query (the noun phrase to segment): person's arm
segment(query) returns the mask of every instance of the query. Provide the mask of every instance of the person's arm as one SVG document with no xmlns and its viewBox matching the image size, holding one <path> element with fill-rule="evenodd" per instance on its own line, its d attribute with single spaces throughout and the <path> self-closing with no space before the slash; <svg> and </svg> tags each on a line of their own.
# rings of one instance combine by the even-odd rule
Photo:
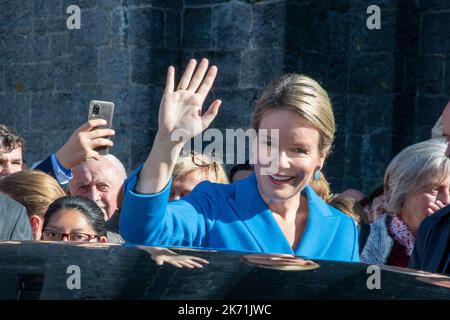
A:
<svg viewBox="0 0 450 320">
<path fill-rule="evenodd" d="M 142 194 L 134 192 L 140 167 L 124 182 L 124 201 L 119 220 L 119 228 L 121 236 L 129 243 L 156 246 L 162 245 L 167 246 L 175 246 L 204 247 L 207 234 L 216 220 L 218 191 L 210 182 L 202 182 L 187 196 L 177 201 L 168 202 L 171 185 L 171 179 L 161 192 L 152 194 Z"/>
<path fill-rule="evenodd" d="M 72 178 L 72 173 L 70 169 L 66 168 L 60 163 L 56 157 L 55 153 L 53 153 L 42 161 L 39 162 L 32 165 L 31 170 L 39 170 L 52 176 L 57 180 L 60 185 L 64 185 L 70 182 Z"/>
<path fill-rule="evenodd" d="M 216 115 L 221 102 L 217 100 L 212 103 L 206 113 L 201 113 L 202 105 L 214 81 L 218 69 L 212 66 L 207 73 L 208 61 L 204 58 L 194 74 L 196 63 L 195 59 L 190 61 L 175 91 L 174 86 L 174 67 L 169 67 L 167 75 L 166 86 L 160 106 L 158 123 L 159 127 L 152 149 L 144 165 L 133 173 L 124 183 L 124 199 L 120 219 L 120 231 L 123 238 L 132 243 L 141 243 L 157 245 L 191 245 L 195 243 L 200 243 L 206 229 L 205 222 L 202 212 L 215 212 L 212 208 L 203 211 L 182 200 L 174 202 L 168 205 L 172 173 L 180 152 L 185 142 L 198 134 L 210 124 Z"/>
<path fill-rule="evenodd" d="M 189 63 L 175 91 L 174 85 L 175 71 L 171 65 L 168 70 L 165 89 L 159 109 L 158 130 L 152 149 L 139 175 L 136 187 L 136 192 L 144 194 L 158 193 L 166 187 L 173 172 L 174 167 L 184 143 L 207 128 L 217 114 L 221 101 L 216 99 L 204 114 L 202 114 L 202 105 L 213 83 L 217 73 L 217 68 L 213 65 L 208 71 L 208 59 L 203 59 L 195 73 L 196 60 L 192 59 Z"/>
<path fill-rule="evenodd" d="M 62 185 L 69 183 L 72 178 L 72 174 L 71 169 L 88 159 L 93 158 L 99 160 L 99 153 L 94 149 L 101 147 L 111 147 L 114 143 L 108 137 L 114 135 L 114 130 L 110 129 L 100 129 L 92 130 L 95 128 L 106 124 L 106 120 L 102 119 L 90 120 L 75 130 L 68 140 L 57 152 L 52 154 L 44 160 L 33 165 L 32 169 L 40 170 L 51 175 Z"/>
</svg>

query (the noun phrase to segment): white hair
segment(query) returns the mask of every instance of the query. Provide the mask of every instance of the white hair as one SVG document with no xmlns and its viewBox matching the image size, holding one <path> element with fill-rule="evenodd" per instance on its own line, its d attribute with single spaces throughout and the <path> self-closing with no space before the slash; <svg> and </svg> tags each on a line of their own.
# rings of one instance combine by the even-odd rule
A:
<svg viewBox="0 0 450 320">
<path fill-rule="evenodd" d="M 116 168 L 114 168 L 116 172 L 119 176 L 121 179 L 122 177 L 124 181 L 127 177 L 127 176 L 125 168 L 121 161 L 115 156 L 111 154 L 106 154 L 108 155 L 104 155 L 100 156 L 100 159 L 108 159 L 110 162 Z"/>
<path fill-rule="evenodd" d="M 384 180 L 384 194 L 385 198 L 384 209 L 389 213 L 394 213 L 399 212 L 408 194 L 412 192 L 417 192 L 430 185 L 438 185 L 450 178 L 450 159 L 446 157 L 447 141 L 444 139 L 431 139 L 410 146 L 404 149 L 391 161 L 386 170 Z"/>
</svg>

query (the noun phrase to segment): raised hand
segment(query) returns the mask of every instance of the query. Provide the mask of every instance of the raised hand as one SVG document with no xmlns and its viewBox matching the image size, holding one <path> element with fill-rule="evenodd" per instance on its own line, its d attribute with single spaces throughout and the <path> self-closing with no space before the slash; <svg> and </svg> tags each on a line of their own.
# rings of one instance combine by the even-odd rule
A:
<svg viewBox="0 0 450 320">
<path fill-rule="evenodd" d="M 427 208 L 427 214 L 430 215 L 431 215 L 437 211 L 445 207 L 447 205 L 442 202 L 438 200 L 434 201 L 436 202 L 429 202 Z"/>
<path fill-rule="evenodd" d="M 159 112 L 159 136 L 170 137 L 172 141 L 178 141 L 178 137 L 183 136 L 183 140 L 192 138 L 208 127 L 215 117 L 221 104 L 221 100 L 215 100 L 211 104 L 206 112 L 202 114 L 202 106 L 212 86 L 217 73 L 217 67 L 213 66 L 208 70 L 208 59 L 203 59 L 195 71 L 197 61 L 192 58 L 188 64 L 184 73 L 175 91 L 174 85 L 175 71 L 172 66 L 168 68 L 165 91 L 162 99 Z"/>
<path fill-rule="evenodd" d="M 172 66 L 168 68 L 165 90 L 161 101 L 159 113 L 159 127 L 150 153 L 139 175 L 135 190 L 139 193 L 151 194 L 159 192 L 166 186 L 172 174 L 180 152 L 185 142 L 207 128 L 216 116 L 221 103 L 220 99 L 212 102 L 207 111 L 202 114 L 202 105 L 212 86 L 217 73 L 217 68 L 213 65 L 208 71 L 208 59 L 203 59 L 195 71 L 197 60 L 191 59 L 175 91 L 175 71 Z"/>
<path fill-rule="evenodd" d="M 107 138 L 115 134 L 114 130 L 110 129 L 103 129 L 91 130 L 97 127 L 106 125 L 106 120 L 102 119 L 96 119 L 94 120 L 90 120 L 75 130 L 69 139 L 56 153 L 56 157 L 61 164 L 66 168 L 72 168 L 86 160 L 92 158 L 99 160 L 99 153 L 93 149 L 101 147 L 111 147 L 114 143 Z"/>
</svg>

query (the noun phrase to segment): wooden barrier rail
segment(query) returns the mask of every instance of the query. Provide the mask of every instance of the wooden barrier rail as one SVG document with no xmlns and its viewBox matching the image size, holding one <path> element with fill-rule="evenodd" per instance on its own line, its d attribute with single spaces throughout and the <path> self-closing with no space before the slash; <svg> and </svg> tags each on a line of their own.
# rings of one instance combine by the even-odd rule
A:
<svg viewBox="0 0 450 320">
<path fill-rule="evenodd" d="M 11 242 L 0 242 L 0 299 L 151 299 L 162 300 L 225 299 L 242 300 L 340 299 L 450 299 L 450 278 L 426 273 L 410 274 L 405 269 L 393 270 L 380 269 L 380 289 L 368 289 L 367 282 L 372 273 L 368 271 L 368 265 L 359 263 L 343 263 L 327 261 L 314 261 L 319 265 L 318 269 L 303 271 L 288 271 L 264 268 L 245 262 L 240 254 L 227 252 L 183 251 L 183 253 L 208 259 L 210 263 L 200 269 L 179 268 L 169 265 L 158 266 L 147 251 L 141 247 L 104 245 L 76 245 L 67 243 Z M 70 266 L 79 267 L 80 289 L 70 289 L 67 284 L 74 273 Z"/>
</svg>

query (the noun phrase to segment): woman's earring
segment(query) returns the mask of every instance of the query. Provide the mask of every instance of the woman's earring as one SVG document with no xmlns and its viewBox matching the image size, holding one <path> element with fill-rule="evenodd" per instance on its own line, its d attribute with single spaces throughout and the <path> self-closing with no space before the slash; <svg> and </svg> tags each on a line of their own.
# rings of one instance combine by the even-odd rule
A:
<svg viewBox="0 0 450 320">
<path fill-rule="evenodd" d="M 321 173 L 320 174 L 320 170 L 319 168 L 316 172 L 315 170 L 314 176 L 314 180 L 317 180 L 315 181 L 319 180 Z"/>
</svg>

